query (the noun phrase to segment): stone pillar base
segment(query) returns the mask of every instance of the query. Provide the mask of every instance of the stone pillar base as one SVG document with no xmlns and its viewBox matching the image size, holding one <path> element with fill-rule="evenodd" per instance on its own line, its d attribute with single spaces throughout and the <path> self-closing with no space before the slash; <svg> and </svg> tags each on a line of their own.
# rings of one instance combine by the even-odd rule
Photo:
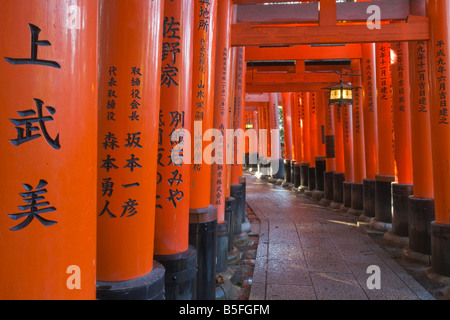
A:
<svg viewBox="0 0 450 320">
<path fill-rule="evenodd" d="M 409 226 L 409 219 L 410 211 L 409 202 L 409 198 L 413 193 L 413 184 L 405 184 L 393 183 L 392 186 L 393 218 L 392 219 L 392 229 L 395 234 L 401 237 L 408 237 L 409 233 L 408 224 Z"/>
<path fill-rule="evenodd" d="M 197 251 L 193 246 L 189 246 L 188 250 L 178 254 L 168 255 L 155 255 L 155 259 L 163 265 L 166 271 L 165 276 L 165 296 L 166 300 L 196 300 L 196 288 L 197 266 Z"/>
<path fill-rule="evenodd" d="M 197 261 L 198 265 L 197 284 L 197 300 L 215 300 L 216 263 L 217 221 L 217 208 L 211 204 L 209 207 L 198 209 L 189 209 L 189 244 L 193 246 L 197 249 Z"/>
<path fill-rule="evenodd" d="M 154 261 L 153 270 L 148 274 L 138 278 L 125 281 L 111 282 L 97 281 L 97 299 L 100 300 L 164 300 L 165 298 L 164 292 L 165 288 L 165 269 L 161 263 Z"/>
</svg>

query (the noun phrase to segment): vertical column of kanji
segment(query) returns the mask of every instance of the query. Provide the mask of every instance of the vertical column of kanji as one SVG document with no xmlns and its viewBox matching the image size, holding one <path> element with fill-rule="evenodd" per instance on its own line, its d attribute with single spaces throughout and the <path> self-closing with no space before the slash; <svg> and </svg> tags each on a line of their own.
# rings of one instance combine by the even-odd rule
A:
<svg viewBox="0 0 450 320">
<path fill-rule="evenodd" d="M 300 166 L 302 154 L 301 145 L 301 137 L 302 137 L 300 113 L 301 111 L 301 96 L 299 92 L 294 92 L 291 96 L 292 118 L 292 126 L 293 148 L 293 159 L 290 164 L 291 170 L 291 178 L 293 185 L 294 190 L 299 188 L 301 181 L 300 178 Z"/>
<path fill-rule="evenodd" d="M 354 215 L 361 215 L 363 212 L 363 182 L 366 177 L 365 149 L 364 140 L 364 103 L 362 97 L 362 83 L 361 76 L 357 75 L 352 77 L 352 84 L 356 87 L 353 91 L 354 99 L 352 110 L 353 154 L 353 160 L 352 164 L 353 168 L 353 181 L 351 185 L 351 205 L 348 212 Z M 351 68 L 354 74 L 362 74 L 361 59 L 352 59 L 351 64 Z"/>
<path fill-rule="evenodd" d="M 408 234 L 409 206 L 409 197 L 413 192 L 411 137 L 410 89 L 409 80 L 409 67 L 408 42 L 393 42 L 391 45 L 393 54 L 391 71 L 392 75 L 393 117 L 393 125 L 395 137 L 394 145 L 397 180 L 392 186 L 392 200 L 393 206 L 392 233 L 385 234 L 387 236 L 394 235 L 407 238 Z M 396 242 L 401 240 L 394 237 Z"/>
<path fill-rule="evenodd" d="M 235 49 L 236 59 L 235 71 L 234 90 L 234 98 L 232 104 L 232 115 L 233 131 L 229 131 L 227 139 L 231 143 L 230 148 L 233 156 L 227 158 L 232 162 L 231 167 L 231 178 L 230 195 L 236 200 L 235 214 L 233 217 L 233 224 L 234 238 L 233 242 L 236 247 L 244 244 L 248 239 L 248 234 L 242 231 L 242 223 L 245 218 L 245 208 L 246 204 L 245 197 L 245 188 L 246 184 L 242 175 L 241 171 L 244 155 L 245 146 L 244 123 L 244 117 L 245 89 L 244 85 L 245 81 L 245 50 L 242 46 Z"/>
<path fill-rule="evenodd" d="M 2 157 L 0 197 L 0 250 L 2 254 L 0 261 L 0 299 L 62 299 L 95 299 L 96 237 L 96 141 L 97 123 L 96 119 L 97 93 L 97 1 L 73 1 L 69 4 L 61 1 L 6 0 L 0 3 L 0 104 L 2 108 L 0 131 L 0 153 Z"/>
<path fill-rule="evenodd" d="M 258 171 L 261 176 L 266 176 L 269 174 L 269 170 L 270 162 L 268 161 L 269 155 L 269 148 L 270 138 L 268 134 L 269 131 L 268 126 L 268 120 L 267 115 L 268 107 L 268 103 L 265 103 L 258 107 L 259 111 L 260 124 L 259 133 L 259 149 L 260 151 L 258 161 Z"/>
<path fill-rule="evenodd" d="M 194 5 L 193 65 L 192 88 L 192 101 L 193 139 L 192 148 L 193 160 L 191 176 L 189 242 L 197 248 L 198 261 L 197 290 L 197 299 L 202 300 L 215 299 L 216 255 L 217 208 L 211 204 L 211 167 L 208 160 L 202 161 L 204 149 L 202 141 L 206 131 L 213 127 L 214 94 L 215 32 L 216 27 L 217 5 L 217 0 L 195 0 Z M 205 157 L 211 157 L 210 153 Z"/>
<path fill-rule="evenodd" d="M 377 82 L 376 65 L 375 44 L 369 43 L 367 44 L 362 44 L 362 90 L 363 112 L 364 134 L 365 153 L 366 173 L 366 179 L 363 180 L 363 215 L 361 215 L 361 219 L 368 221 L 375 216 L 375 176 L 378 170 L 378 137 L 377 114 L 377 105 L 376 86 Z"/>
<path fill-rule="evenodd" d="M 284 132 L 284 144 L 285 148 L 284 167 L 284 180 L 287 184 L 292 183 L 291 178 L 291 170 L 293 170 L 290 165 L 293 158 L 292 135 L 292 120 L 291 103 L 291 99 L 292 93 L 287 92 L 283 92 L 282 95 L 283 120 Z"/>
<path fill-rule="evenodd" d="M 231 71 L 230 69 L 231 63 L 231 59 L 230 34 L 232 14 L 232 5 L 230 0 L 226 0 L 218 3 L 216 55 L 217 55 L 215 67 L 214 114 L 213 127 L 220 132 L 220 136 L 216 142 L 217 146 L 215 152 L 216 162 L 212 163 L 211 186 L 211 203 L 217 207 L 217 259 L 216 272 L 223 273 L 227 267 L 227 260 L 229 248 L 228 244 L 230 227 L 225 218 L 226 212 L 226 196 L 227 172 L 226 160 L 227 149 L 226 130 L 229 129 L 229 116 L 230 98 L 229 91 Z"/>
<path fill-rule="evenodd" d="M 324 187 L 324 173 L 326 170 L 326 164 L 325 137 L 325 110 L 328 103 L 328 96 L 326 92 L 318 92 L 317 95 L 316 120 L 316 131 L 317 129 L 316 141 L 311 143 L 315 143 L 317 147 L 317 155 L 315 159 L 315 189 L 312 193 L 313 199 L 318 200 L 323 199 Z"/>
<path fill-rule="evenodd" d="M 248 123 L 251 124 L 250 128 L 246 128 L 245 133 L 246 133 L 245 137 L 246 149 L 246 168 L 251 172 L 257 163 L 258 153 L 258 131 L 257 112 L 253 110 L 248 112 Z"/>
<path fill-rule="evenodd" d="M 280 138 L 279 137 L 279 116 L 278 97 L 278 93 L 269 93 L 269 105 L 268 112 L 269 130 L 268 134 L 270 137 L 270 146 L 269 150 L 270 160 L 270 174 L 272 177 L 277 179 L 280 178 L 280 163 L 282 163 Z"/>
<path fill-rule="evenodd" d="M 351 207 L 351 187 L 354 181 L 353 151 L 353 129 L 352 125 L 353 121 L 352 113 L 353 105 L 348 103 L 344 103 L 342 107 L 342 116 L 343 138 L 343 146 L 344 164 L 345 170 L 344 174 L 345 180 L 342 185 L 343 187 L 343 205 L 341 206 L 341 210 L 346 211 Z"/>
<path fill-rule="evenodd" d="M 431 105 L 428 57 L 428 50 L 425 41 L 409 42 L 409 56 L 411 99 L 411 134 L 412 154 L 413 176 L 413 195 L 409 199 L 410 212 L 409 210 L 408 237 L 409 239 L 408 246 L 403 249 L 402 254 L 409 258 L 418 257 L 425 258 L 427 262 L 431 253 L 431 241 L 430 224 L 435 218 L 434 204 L 433 175 L 431 148 L 430 107 Z M 424 14 L 425 10 L 421 13 Z"/>
<path fill-rule="evenodd" d="M 324 196 L 321 201 L 325 205 L 329 205 L 334 199 L 334 193 L 333 182 L 334 174 L 336 171 L 336 156 L 335 133 L 335 118 L 334 114 L 336 110 L 335 104 L 330 104 L 328 95 L 324 100 L 326 100 L 324 118 L 325 116 L 325 128 L 326 158 L 326 170 L 324 173 Z"/>
<path fill-rule="evenodd" d="M 302 130 L 303 158 L 300 164 L 300 181 L 301 179 L 299 190 L 300 192 L 304 192 L 308 187 L 308 175 L 310 160 L 310 125 L 309 118 L 310 100 L 310 96 L 311 96 L 309 92 L 305 92 L 301 95 L 303 95 L 301 108 Z"/>
<path fill-rule="evenodd" d="M 98 200 L 98 244 L 97 295 L 98 299 L 160 299 L 164 297 L 164 266 L 153 260 L 154 246 L 154 231 L 157 171 L 158 153 L 158 129 L 159 107 L 160 87 L 161 35 L 160 30 L 162 18 L 163 5 L 160 1 L 122 0 L 100 0 L 100 88 L 99 93 Z"/>
<path fill-rule="evenodd" d="M 315 164 L 318 153 L 317 148 L 317 114 L 318 92 L 311 92 L 310 95 L 309 119 L 310 129 L 310 154 L 308 174 L 308 192 L 305 194 L 309 195 L 316 187 L 315 180 L 316 182 L 315 176 L 316 166 Z"/>
<path fill-rule="evenodd" d="M 450 0 L 428 0 L 427 5 L 427 12 L 431 23 L 430 38 L 428 45 L 430 72 L 430 92 L 431 100 L 430 111 L 432 152 L 435 207 L 435 220 L 431 225 L 431 234 L 432 272 L 446 276 L 450 276 L 450 227 L 450 186 L 449 182 L 450 174 L 448 167 L 450 156 L 450 145 L 448 141 L 450 134 L 450 125 L 448 107 L 450 103 L 448 85 L 450 45 L 449 20 Z"/>
<path fill-rule="evenodd" d="M 391 185 L 395 178 L 394 150 L 393 143 L 393 127 L 392 92 L 392 81 L 390 68 L 391 52 L 391 47 L 389 43 L 376 43 L 377 85 L 377 115 L 378 137 L 378 172 L 375 178 L 375 217 L 371 222 L 371 226 L 378 229 L 385 230 L 392 221 L 392 216 Z"/>
<path fill-rule="evenodd" d="M 155 259 L 166 268 L 165 293 L 167 300 L 190 300 L 196 298 L 196 260 L 197 256 L 195 248 L 188 245 L 189 235 L 189 204 L 191 167 L 189 154 L 191 150 L 190 142 L 191 122 L 192 59 L 193 3 L 187 0 L 164 0 L 164 15 L 162 25 L 162 45 L 161 49 L 162 75 L 160 83 L 160 101 L 158 147 L 157 170 L 157 183 L 155 225 Z"/>
<path fill-rule="evenodd" d="M 329 205 L 333 208 L 340 208 L 343 202 L 343 184 L 345 180 L 345 168 L 344 145 L 344 109 L 344 105 L 340 106 L 339 104 L 333 104 L 334 112 L 334 121 L 335 143 L 335 148 L 336 170 L 333 175 L 333 202 Z"/>
</svg>

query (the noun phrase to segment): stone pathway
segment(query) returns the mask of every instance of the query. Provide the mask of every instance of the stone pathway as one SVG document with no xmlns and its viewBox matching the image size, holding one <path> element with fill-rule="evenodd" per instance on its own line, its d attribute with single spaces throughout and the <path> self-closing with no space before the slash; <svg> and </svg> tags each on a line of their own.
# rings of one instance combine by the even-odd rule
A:
<svg viewBox="0 0 450 320">
<path fill-rule="evenodd" d="M 247 203 L 260 221 L 259 242 L 255 262 L 249 300 L 333 300 L 337 299 L 352 300 L 430 300 L 434 297 L 426 290 L 370 237 L 364 229 L 358 227 L 354 219 L 324 207 L 307 197 L 247 175 Z M 369 289 L 366 282 L 372 274 L 366 273 L 369 266 L 379 266 L 381 278 L 381 289 Z"/>
</svg>

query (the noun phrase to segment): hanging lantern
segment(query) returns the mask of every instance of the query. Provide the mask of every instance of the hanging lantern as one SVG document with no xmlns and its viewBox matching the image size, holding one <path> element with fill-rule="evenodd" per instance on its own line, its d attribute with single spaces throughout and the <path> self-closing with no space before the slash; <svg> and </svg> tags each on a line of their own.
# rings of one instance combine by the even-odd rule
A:
<svg viewBox="0 0 450 320">
<path fill-rule="evenodd" d="M 337 85 L 336 85 L 324 88 L 325 89 L 330 90 L 330 94 L 329 103 L 332 104 L 338 103 L 338 104 L 341 108 L 345 102 L 346 103 L 353 105 L 353 89 L 356 89 L 360 87 L 357 87 L 346 84 L 342 81 Z"/>
<path fill-rule="evenodd" d="M 252 122 L 249 122 L 245 123 L 245 129 L 249 130 L 250 129 L 254 129 L 254 124 Z"/>
</svg>

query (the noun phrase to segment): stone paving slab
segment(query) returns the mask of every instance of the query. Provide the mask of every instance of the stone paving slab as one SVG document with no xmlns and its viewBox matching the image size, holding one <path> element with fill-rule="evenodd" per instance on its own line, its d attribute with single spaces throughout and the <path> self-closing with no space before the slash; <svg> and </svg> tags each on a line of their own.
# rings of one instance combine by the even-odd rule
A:
<svg viewBox="0 0 450 320">
<path fill-rule="evenodd" d="M 356 224 L 355 219 L 326 208 L 308 197 L 248 175 L 247 180 L 247 203 L 260 221 L 259 228 L 259 240 L 249 300 L 421 300 L 433 300 L 433 296 L 426 290 L 401 266 L 370 237 L 365 230 Z M 381 271 L 381 289 L 368 289 L 367 281 L 371 274 L 367 273 L 367 268 L 372 265 L 378 266 Z"/>
</svg>

